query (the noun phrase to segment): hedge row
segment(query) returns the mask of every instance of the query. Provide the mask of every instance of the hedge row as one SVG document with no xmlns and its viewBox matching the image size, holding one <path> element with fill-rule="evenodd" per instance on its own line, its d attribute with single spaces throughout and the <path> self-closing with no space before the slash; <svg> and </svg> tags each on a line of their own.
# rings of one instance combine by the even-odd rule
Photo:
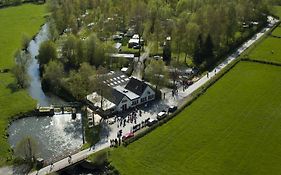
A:
<svg viewBox="0 0 281 175">
<path fill-rule="evenodd" d="M 0 9 L 3 8 L 5 8 L 13 6 L 17 6 L 19 5 L 28 3 L 41 4 L 46 2 L 46 0 L 11 0 L 7 1 L 7 0 L 5 2 L 0 0 Z"/>
<path fill-rule="evenodd" d="M 197 99 L 206 92 L 207 89 L 209 88 L 220 79 L 227 73 L 238 63 L 239 63 L 240 59 L 237 59 L 228 65 L 221 71 L 211 79 L 205 84 L 199 88 L 187 97 L 186 98 L 186 102 L 178 108 L 178 110 L 173 113 L 165 118 L 157 122 L 157 123 L 143 131 L 131 138 L 130 138 L 123 142 L 123 145 L 126 146 L 135 141 L 136 141 L 149 133 L 160 126 L 161 126 L 166 123 L 170 120 L 172 119 L 180 113 L 187 107 L 189 106 Z"/>
<path fill-rule="evenodd" d="M 242 58 L 241 61 L 253 62 L 262 64 L 266 64 L 276 66 L 281 66 L 281 63 L 274 62 L 262 60 L 258 60 L 249 58 Z"/>
</svg>

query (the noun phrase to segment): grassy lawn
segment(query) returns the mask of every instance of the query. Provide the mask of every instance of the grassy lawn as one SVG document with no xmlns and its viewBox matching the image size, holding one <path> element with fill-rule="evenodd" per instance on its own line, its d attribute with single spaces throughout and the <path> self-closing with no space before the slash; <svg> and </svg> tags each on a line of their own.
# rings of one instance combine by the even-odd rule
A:
<svg viewBox="0 0 281 175">
<path fill-rule="evenodd" d="M 35 35 L 38 31 L 40 27 L 45 21 L 44 17 L 45 13 L 45 5 L 34 5 L 29 4 L 20 6 L 5 8 L 0 10 L 0 46 L 1 50 L 0 55 L 0 69 L 7 68 L 12 68 L 15 63 L 13 56 L 15 51 L 21 47 L 22 36 L 24 32 L 30 36 Z M 13 92 L 9 87 L 14 81 L 12 74 L 8 73 L 0 73 L 0 146 L 0 166 L 5 164 L 6 158 L 10 156 L 10 153 L 8 152 L 9 146 L 5 137 L 4 138 L 5 129 L 7 126 L 9 118 L 21 112 L 29 111 L 35 107 L 36 103 L 31 97 L 29 97 L 26 91 L 19 91 Z"/>
<path fill-rule="evenodd" d="M 264 41 L 260 43 L 250 52 L 249 56 L 251 59 L 262 60 L 273 62 L 281 63 L 281 48 L 280 50 L 281 42 L 281 38 L 277 38 L 270 36 L 269 37 L 263 40 Z"/>
<path fill-rule="evenodd" d="M 281 17 L 281 6 L 276 6 L 272 7 L 273 11 L 272 11 L 274 15 L 279 16 L 280 19 Z"/>
<path fill-rule="evenodd" d="M 113 165 L 123 174 L 184 174 L 209 174 L 226 174 L 230 175 L 245 174 L 253 174 L 257 175 L 272 174 L 280 174 L 281 170 L 280 162 L 281 160 L 281 88 L 281 68 L 279 67 L 247 62 L 242 62 L 237 65 L 219 81 L 206 91 L 207 92 L 187 108 L 176 117 L 156 130 L 125 148 L 121 147 L 115 150 L 110 153 Z"/>
<path fill-rule="evenodd" d="M 279 25 L 272 33 L 273 36 L 281 37 L 281 26 Z"/>
<path fill-rule="evenodd" d="M 249 57 L 252 59 L 267 61 L 281 63 L 281 51 L 280 47 L 281 43 L 281 38 L 277 38 L 280 37 L 281 37 L 281 29 L 280 25 L 271 33 L 273 34 L 264 39 L 260 42 L 253 48 L 250 49 L 249 53 Z M 274 9 L 274 13 L 278 16 L 281 17 L 281 6 L 276 6 L 272 9 Z M 278 37 L 273 37 L 276 36 Z"/>
</svg>

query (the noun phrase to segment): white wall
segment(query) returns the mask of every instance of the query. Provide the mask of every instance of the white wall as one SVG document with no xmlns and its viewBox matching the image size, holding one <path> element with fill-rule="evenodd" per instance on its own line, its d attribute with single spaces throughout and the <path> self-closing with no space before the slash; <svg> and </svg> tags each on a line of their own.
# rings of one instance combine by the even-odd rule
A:
<svg viewBox="0 0 281 175">
<path fill-rule="evenodd" d="M 120 111 L 118 112 L 122 111 L 122 106 L 125 104 L 127 104 L 127 109 L 131 107 L 132 103 L 129 98 L 128 99 L 125 95 L 124 97 L 120 103 L 119 103 L 117 107 L 116 106 L 117 111 Z M 124 103 L 122 101 L 124 100 L 128 100 Z"/>
<path fill-rule="evenodd" d="M 155 99 L 155 93 L 152 89 L 152 87 L 151 89 L 148 85 L 147 87 L 142 95 L 139 100 L 139 104 L 141 104 Z M 154 95 L 154 98 L 149 100 L 148 101 L 148 96 L 151 96 L 149 95 Z M 140 101 L 142 100 L 140 99 L 145 98 L 146 96 L 147 100 L 143 102 Z"/>
</svg>

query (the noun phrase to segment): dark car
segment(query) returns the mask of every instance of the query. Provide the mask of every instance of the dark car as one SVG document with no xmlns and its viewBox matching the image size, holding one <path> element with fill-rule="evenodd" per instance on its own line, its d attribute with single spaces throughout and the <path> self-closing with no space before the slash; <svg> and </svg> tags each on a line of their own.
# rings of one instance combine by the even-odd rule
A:
<svg viewBox="0 0 281 175">
<path fill-rule="evenodd" d="M 168 108 L 168 112 L 171 113 L 175 112 L 177 110 L 177 106 L 171 106 Z"/>
</svg>

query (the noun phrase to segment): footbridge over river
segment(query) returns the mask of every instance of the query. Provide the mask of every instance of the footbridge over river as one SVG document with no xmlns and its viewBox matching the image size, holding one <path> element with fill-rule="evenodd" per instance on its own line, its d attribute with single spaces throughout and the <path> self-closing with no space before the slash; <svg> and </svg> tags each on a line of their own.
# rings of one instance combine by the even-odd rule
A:
<svg viewBox="0 0 281 175">
<path fill-rule="evenodd" d="M 82 107 L 82 103 L 78 102 L 69 102 L 71 103 L 61 104 L 55 104 L 48 106 L 40 106 L 38 103 L 36 112 L 37 112 L 39 116 L 52 116 L 56 114 L 57 113 L 63 113 L 61 114 L 67 113 L 71 113 L 73 114 L 77 112 L 77 110 L 81 108 Z"/>
<path fill-rule="evenodd" d="M 84 160 L 90 156 L 92 154 L 99 151 L 109 147 L 110 145 L 107 139 L 105 139 L 101 141 L 93 147 L 89 148 L 91 149 L 86 149 L 75 154 L 71 155 L 71 159 L 68 157 L 65 158 L 59 161 L 47 166 L 43 168 L 38 171 L 35 171 L 28 174 L 31 175 L 45 175 L 50 173 L 59 171 L 66 168 L 74 165 Z"/>
</svg>

